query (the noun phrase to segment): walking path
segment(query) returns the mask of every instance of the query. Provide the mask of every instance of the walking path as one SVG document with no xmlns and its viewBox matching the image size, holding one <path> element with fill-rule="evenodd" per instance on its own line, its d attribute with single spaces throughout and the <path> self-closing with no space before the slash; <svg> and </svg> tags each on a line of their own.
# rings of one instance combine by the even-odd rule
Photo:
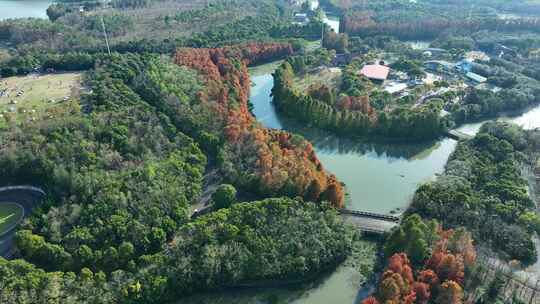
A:
<svg viewBox="0 0 540 304">
<path fill-rule="evenodd" d="M 33 207 L 37 204 L 39 204 L 45 195 L 45 192 L 39 188 L 31 186 L 10 186 L 6 187 L 0 187 L 0 204 L 7 203 L 15 203 L 19 205 L 23 208 L 23 216 L 21 220 L 26 216 L 30 214 Z M 0 255 L 6 258 L 10 258 L 13 254 L 13 237 L 17 226 L 20 222 L 20 221 L 4 232 L 0 237 Z"/>
</svg>

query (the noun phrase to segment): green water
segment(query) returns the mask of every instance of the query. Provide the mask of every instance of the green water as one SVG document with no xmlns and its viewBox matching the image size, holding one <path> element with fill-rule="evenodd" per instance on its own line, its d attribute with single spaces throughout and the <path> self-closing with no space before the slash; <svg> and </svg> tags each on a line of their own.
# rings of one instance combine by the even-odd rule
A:
<svg viewBox="0 0 540 304">
<path fill-rule="evenodd" d="M 367 241 L 357 241 L 355 245 L 351 256 L 337 268 L 321 275 L 315 280 L 301 284 L 290 286 L 240 289 L 231 289 L 196 295 L 182 299 L 176 304 L 291 304 L 356 304 L 369 295 L 373 290 L 373 284 L 369 282 L 368 273 L 371 273 L 376 257 L 377 244 Z"/>
<path fill-rule="evenodd" d="M 422 144 L 387 144 L 360 142 L 337 138 L 326 132 L 309 130 L 289 120 L 279 116 L 272 104 L 270 95 L 273 84 L 272 72 L 280 62 L 276 62 L 250 69 L 252 83 L 251 92 L 251 100 L 255 116 L 265 127 L 288 130 L 300 134 L 312 142 L 325 168 L 335 174 L 341 181 L 345 182 L 349 193 L 348 203 L 350 208 L 360 210 L 387 213 L 397 208 L 406 208 L 418 184 L 434 178 L 436 173 L 442 172 L 448 157 L 455 147 L 456 141 L 448 139 Z M 376 253 L 376 247 L 371 247 L 362 254 L 354 255 L 335 270 L 323 275 L 313 282 L 295 286 L 275 288 L 233 289 L 190 297 L 180 302 L 184 304 L 250 304 L 254 303 L 267 304 L 281 303 L 306 304 L 357 304 L 372 291 L 371 284 L 365 284 L 366 278 L 357 263 L 372 263 Z"/>
<path fill-rule="evenodd" d="M 47 18 L 46 10 L 53 1 L 47 0 L 0 0 L 0 20 L 15 18 L 35 17 L 36 18 Z"/>
<path fill-rule="evenodd" d="M 258 120 L 266 127 L 287 130 L 302 135 L 313 144 L 319 158 L 326 169 L 337 176 L 339 180 L 346 184 L 348 195 L 347 202 L 348 208 L 357 210 L 381 213 L 399 212 L 408 206 L 417 187 L 421 184 L 434 178 L 437 173 L 442 173 L 449 156 L 455 148 L 457 142 L 451 139 L 444 139 L 427 143 L 417 144 L 387 144 L 352 140 L 340 138 L 326 132 L 308 129 L 278 115 L 272 105 L 270 91 L 273 85 L 273 79 L 269 70 L 275 67 L 275 63 L 251 69 L 252 89 L 251 101 L 254 107 L 253 111 Z"/>
<path fill-rule="evenodd" d="M 347 204 L 350 209 L 380 213 L 400 212 L 408 207 L 416 189 L 419 185 L 435 178 L 437 174 L 442 173 L 449 156 L 454 150 L 457 144 L 455 140 L 444 138 L 432 142 L 422 143 L 412 143 L 388 144 L 339 138 L 327 132 L 309 129 L 279 115 L 275 110 L 271 101 L 270 92 L 273 85 L 273 78 L 270 72 L 277 67 L 277 62 L 251 69 L 252 89 L 251 101 L 254 107 L 253 111 L 258 120 L 265 126 L 270 128 L 283 129 L 302 135 L 313 144 L 319 158 L 326 169 L 337 176 L 339 180 L 346 184 L 348 193 Z M 519 115 L 502 117 L 501 119 L 512 121 L 527 129 L 540 128 L 540 106 L 536 106 Z M 483 122 L 467 124 L 458 129 L 462 132 L 473 135 L 477 133 Z"/>
</svg>

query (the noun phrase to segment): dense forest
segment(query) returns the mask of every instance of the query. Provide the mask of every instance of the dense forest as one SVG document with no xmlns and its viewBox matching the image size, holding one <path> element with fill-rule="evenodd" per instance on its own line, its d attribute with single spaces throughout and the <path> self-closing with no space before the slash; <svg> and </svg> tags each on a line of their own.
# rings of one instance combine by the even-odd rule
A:
<svg viewBox="0 0 540 304">
<path fill-rule="evenodd" d="M 374 137 L 414 141 L 434 139 L 457 125 L 527 108 L 540 102 L 540 37 L 537 18 L 526 14 L 540 11 L 540 6 L 532 1 L 477 0 L 471 9 L 467 0 L 429 1 L 388 0 L 374 1 L 320 0 L 325 9 L 341 16 L 341 33 L 335 33 L 324 23 L 322 10 L 311 10 L 309 2 L 262 0 L 113 0 L 108 3 L 61 0 L 47 8 L 48 19 L 9 19 L 0 22 L 0 80 L 75 72 L 82 74 L 81 95 L 71 102 L 60 103 L 40 119 L 10 120 L 0 127 L 0 185 L 36 185 L 47 193 L 16 228 L 9 259 L 0 257 L 0 303 L 168 303 L 193 294 L 238 287 L 252 287 L 305 282 L 353 258 L 370 274 L 376 258 L 380 263 L 372 294 L 361 303 L 496 303 L 501 278 L 478 283 L 480 252 L 526 266 L 537 260 L 534 238 L 540 231 L 540 220 L 522 174 L 525 167 L 539 172 L 540 131 L 526 131 L 510 123 L 488 122 L 473 139 L 459 141 L 441 176 L 417 188 L 412 204 L 396 227 L 381 236 L 368 237 L 344 221 L 345 186 L 323 166 L 310 142 L 295 133 L 262 127 L 249 107 L 251 82 L 247 67 L 283 59 L 274 74 L 273 101 L 278 111 L 307 125 L 354 137 Z M 431 91 L 450 87 L 447 78 L 416 87 L 405 95 L 386 93 L 380 84 L 358 73 L 367 64 L 383 64 L 417 82 L 427 77 L 424 53 L 397 39 L 431 39 L 430 46 L 444 51 L 439 60 L 460 61 L 466 52 L 480 50 L 494 56 L 489 60 L 473 60 L 472 71 L 486 78 L 486 84 L 428 96 Z M 370 242 L 369 259 L 356 253 L 358 242 Z M 524 14 L 512 20 L 500 20 L 498 12 Z M 306 22 L 296 22 L 296 12 L 306 13 Z M 370 252 L 379 247 L 380 256 Z"/>
<path fill-rule="evenodd" d="M 200 125 L 203 129 L 215 124 L 215 131 L 224 133 L 221 139 L 225 141 L 223 148 L 218 152 L 217 158 L 228 177 L 238 184 L 266 195 L 277 193 L 292 196 L 300 195 L 309 200 L 329 200 L 336 206 L 342 206 L 344 194 L 341 184 L 332 176 L 328 176 L 316 156 L 310 143 L 299 137 L 282 131 L 264 129 L 255 122 L 248 108 L 248 96 L 250 85 L 247 64 L 266 61 L 292 52 L 291 45 L 275 44 L 259 45 L 254 44 L 241 47 L 220 49 L 179 49 L 175 56 L 175 63 L 185 65 L 198 69 L 205 77 L 210 89 L 201 98 L 201 104 L 208 104 L 209 110 L 216 114 L 207 123 Z"/>
<path fill-rule="evenodd" d="M 438 219 L 446 227 L 455 227 L 464 226 L 473 233 L 474 237 L 508 260 L 515 259 L 527 264 L 537 261 L 537 253 L 532 238 L 540 227 L 540 219 L 535 212 L 536 207 L 527 192 L 527 184 L 521 175 L 521 168 L 531 151 L 537 151 L 539 144 L 538 131 L 524 131 L 518 126 L 500 122 L 491 122 L 485 124 L 475 138 L 469 141 L 459 143 L 446 166 L 445 173 L 434 182 L 423 185 L 417 190 L 409 213 L 418 213 L 424 217 Z"/>
<path fill-rule="evenodd" d="M 1 173 L 3 184 L 33 184 L 42 186 L 48 194 L 46 202 L 35 209 L 16 234 L 15 241 L 23 260 L 1 261 L 2 297 L 20 302 L 41 299 L 51 303 L 69 299 L 76 301 L 95 299 L 104 302 L 160 303 L 198 290 L 278 278 L 295 279 L 334 265 L 345 258 L 350 250 L 353 234 L 328 206 L 287 199 L 278 199 L 242 204 L 190 221 L 190 206 L 201 194 L 203 177 L 210 158 L 238 187 L 270 196 L 282 194 L 305 196 L 309 200 L 328 200 L 338 205 L 344 200 L 341 186 L 333 177 L 327 176 L 308 143 L 284 132 L 273 133 L 258 126 L 247 111 L 249 84 L 246 65 L 289 54 L 291 45 L 254 44 L 231 49 L 179 49 L 174 60 L 178 65 L 154 55 L 117 54 L 98 60 L 85 77 L 93 91 L 82 100 L 82 107 L 59 113 L 51 120 L 11 125 L 2 132 Z M 215 262 L 231 271 L 214 271 Z M 291 243 L 298 248 L 298 254 L 292 252 Z M 188 271 L 186 265 L 199 266 Z M 271 239 L 274 249 L 266 247 Z M 281 237 L 289 243 L 277 242 Z M 294 232 L 286 228 L 296 226 Z"/>
<path fill-rule="evenodd" d="M 238 204 L 179 226 L 167 242 L 161 244 L 162 248 L 153 254 L 141 255 L 125 242 L 117 250 L 109 246 L 106 257 L 110 259 L 113 252 L 129 264 L 103 270 L 84 267 L 74 272 L 57 269 L 53 272 L 48 272 L 23 260 L 8 261 L 0 257 L 1 288 L 0 301 L 7 303 L 33 303 L 37 302 L 56 303 L 76 302 L 109 303 L 161 303 L 198 291 L 270 279 L 296 279 L 336 264 L 349 254 L 354 234 L 339 220 L 335 211 L 323 206 L 286 199 L 272 199 L 263 201 Z M 27 241 L 28 248 L 36 258 L 50 259 L 47 267 L 54 268 L 52 257 L 59 256 L 58 245 L 47 244 L 38 236 L 32 236 Z M 83 245 L 79 250 L 88 254 L 97 252 Z M 24 240 L 29 232 L 21 231 L 18 237 Z"/>
<path fill-rule="evenodd" d="M 321 21 L 315 18 L 305 26 L 291 24 L 292 15 L 288 7 L 270 0 L 220 0 L 214 1 L 190 0 L 146 2 L 151 6 L 142 5 L 136 8 L 125 8 L 121 5 L 111 9 L 97 8 L 82 14 L 70 4 L 64 3 L 54 4 L 48 11 L 55 10 L 56 6 L 67 7 L 55 13 L 50 13 L 50 20 L 34 19 L 10 19 L 0 21 L 0 38 L 9 52 L 8 59 L 15 61 L 7 65 L 17 67 L 22 59 L 35 61 L 45 56 L 52 56 L 59 53 L 74 52 L 95 54 L 107 51 L 103 38 L 103 30 L 100 23 L 102 17 L 108 36 L 111 50 L 119 52 L 152 52 L 170 54 L 178 47 L 218 47 L 252 41 L 281 41 L 295 39 L 305 39 L 312 40 L 320 38 Z M 172 11 L 178 10 L 177 15 L 169 15 Z"/>
<path fill-rule="evenodd" d="M 342 16 L 340 26 L 341 31 L 352 36 L 368 37 L 378 35 L 391 35 L 403 40 L 429 40 L 452 33 L 471 34 L 482 30 L 515 32 L 527 30 L 537 31 L 538 19 L 536 15 L 540 10 L 540 5 L 532 1 L 521 0 L 515 1 L 419 1 L 397 0 L 368 1 L 332 0 L 320 0 L 321 4 L 333 12 Z M 507 20 L 499 18 L 498 11 L 521 15 L 524 17 Z"/>
<path fill-rule="evenodd" d="M 57 3 L 48 9 L 50 20 L 9 20 L 0 22 L 0 37 L 9 47 L 0 68 L 3 77 L 39 72 L 84 71 L 83 83 L 90 90 L 80 98 L 80 106 L 60 107 L 46 120 L 10 122 L 0 135 L 1 180 L 3 185 L 24 184 L 38 185 L 46 191 L 47 197 L 20 226 L 14 238 L 19 259 L 11 260 L 0 259 L 0 302 L 37 302 L 160 303 L 205 290 L 279 280 L 299 281 L 339 264 L 350 254 L 355 233 L 341 221 L 333 207 L 341 207 L 345 198 L 342 184 L 324 170 L 310 143 L 295 134 L 262 128 L 248 110 L 250 83 L 247 66 L 283 58 L 303 47 L 303 40 L 319 37 L 319 20 L 304 26 L 290 25 L 270 1 L 253 3 L 258 9 L 254 16 L 247 15 L 233 20 L 217 21 L 203 30 L 175 40 L 130 39 L 129 34 L 137 28 L 132 14 L 105 14 L 104 22 L 111 38 L 112 55 L 105 55 L 101 46 L 100 27 L 97 17 L 83 17 L 68 3 Z M 166 16 L 163 22 L 188 23 L 246 9 L 244 1 L 222 1 L 218 4 L 182 11 L 172 18 Z M 192 205 L 197 204 L 203 193 L 205 175 L 210 170 L 219 172 L 222 180 L 232 184 L 220 186 L 212 196 L 215 212 L 192 219 Z M 119 10 L 149 8 L 150 2 L 116 1 L 112 5 Z M 242 203 L 236 197 L 278 197 L 282 195 L 296 198 L 279 198 Z M 231 45 L 215 48 L 195 48 L 190 47 Z M 272 43 L 244 42 L 261 39 Z M 172 58 L 158 54 L 173 54 Z"/>
</svg>

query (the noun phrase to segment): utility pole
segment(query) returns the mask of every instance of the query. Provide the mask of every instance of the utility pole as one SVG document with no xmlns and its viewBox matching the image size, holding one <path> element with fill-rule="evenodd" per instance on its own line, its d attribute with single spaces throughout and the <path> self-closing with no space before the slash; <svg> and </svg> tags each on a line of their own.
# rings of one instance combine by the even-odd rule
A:
<svg viewBox="0 0 540 304">
<path fill-rule="evenodd" d="M 325 24 L 324 22 L 324 18 L 322 21 L 321 19 L 321 48 L 323 48 L 324 31 Z"/>
<path fill-rule="evenodd" d="M 105 28 L 105 24 L 103 18 L 103 16 L 101 16 L 101 23 L 105 39 L 107 50 L 110 57 L 111 53 L 109 45 L 107 33 Z"/>
</svg>

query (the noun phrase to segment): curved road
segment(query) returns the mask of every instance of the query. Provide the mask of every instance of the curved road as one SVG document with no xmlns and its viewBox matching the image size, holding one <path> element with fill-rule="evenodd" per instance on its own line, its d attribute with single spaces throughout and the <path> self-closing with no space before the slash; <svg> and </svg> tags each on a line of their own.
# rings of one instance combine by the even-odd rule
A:
<svg viewBox="0 0 540 304">
<path fill-rule="evenodd" d="M 42 189 L 28 186 L 16 186 L 12 187 L 4 187 L 0 188 L 0 204 L 8 202 L 16 203 L 20 205 L 24 208 L 24 215 L 25 217 L 30 214 L 33 207 L 41 202 L 45 194 Z M 0 256 L 7 258 L 11 257 L 13 246 L 13 237 L 16 230 L 16 225 L 12 230 L 0 236 Z"/>
</svg>

